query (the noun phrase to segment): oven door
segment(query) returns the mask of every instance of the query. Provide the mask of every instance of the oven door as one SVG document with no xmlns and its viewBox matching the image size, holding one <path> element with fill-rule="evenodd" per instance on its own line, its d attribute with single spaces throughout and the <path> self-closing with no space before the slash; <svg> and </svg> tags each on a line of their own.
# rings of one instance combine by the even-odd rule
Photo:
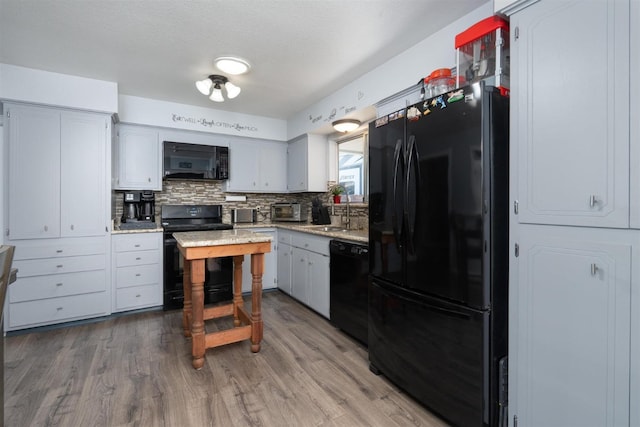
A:
<svg viewBox="0 0 640 427">
<path fill-rule="evenodd" d="M 184 268 L 183 259 L 177 247 L 177 243 L 170 233 L 165 233 L 164 238 L 164 285 L 163 308 L 166 310 L 182 308 L 184 299 L 183 282 L 183 274 Z M 233 262 L 231 257 L 224 257 L 222 258 L 210 258 L 206 260 L 204 291 L 205 304 L 231 300 L 232 298 Z"/>
</svg>

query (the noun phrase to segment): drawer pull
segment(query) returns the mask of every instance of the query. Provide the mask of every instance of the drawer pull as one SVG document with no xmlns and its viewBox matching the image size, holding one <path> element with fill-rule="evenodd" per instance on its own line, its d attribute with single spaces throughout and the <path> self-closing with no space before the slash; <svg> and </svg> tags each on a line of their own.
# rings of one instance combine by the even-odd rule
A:
<svg viewBox="0 0 640 427">
<path fill-rule="evenodd" d="M 139 260 L 137 261 L 141 260 L 141 257 L 136 257 L 136 260 Z"/>
<path fill-rule="evenodd" d="M 58 249 L 57 251 L 56 249 L 56 253 L 63 253 L 63 250 L 62 249 Z"/>
<path fill-rule="evenodd" d="M 61 281 L 60 283 L 56 283 L 56 286 L 59 287 L 63 286 L 63 284 Z"/>
<path fill-rule="evenodd" d="M 135 244 L 134 247 L 139 248 L 140 246 L 140 244 Z"/>
<path fill-rule="evenodd" d="M 63 307 L 59 307 L 55 310 L 60 311 L 64 310 L 63 309 Z"/>
<path fill-rule="evenodd" d="M 59 268 L 62 268 L 63 266 L 64 265 L 60 264 L 55 267 Z"/>
<path fill-rule="evenodd" d="M 135 273 L 137 274 L 134 276 L 139 277 L 142 275 L 140 273 Z"/>
<path fill-rule="evenodd" d="M 138 294 L 137 293 L 136 298 L 138 298 L 142 295 Z"/>
</svg>

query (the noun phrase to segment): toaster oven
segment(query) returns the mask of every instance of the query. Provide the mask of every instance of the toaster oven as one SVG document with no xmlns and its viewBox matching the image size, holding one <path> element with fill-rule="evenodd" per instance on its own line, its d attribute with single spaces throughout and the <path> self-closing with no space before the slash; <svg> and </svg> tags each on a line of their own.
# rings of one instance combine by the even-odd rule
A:
<svg viewBox="0 0 640 427">
<path fill-rule="evenodd" d="M 276 203 L 271 206 L 271 221 L 307 222 L 306 211 L 303 206 L 299 203 Z"/>
</svg>

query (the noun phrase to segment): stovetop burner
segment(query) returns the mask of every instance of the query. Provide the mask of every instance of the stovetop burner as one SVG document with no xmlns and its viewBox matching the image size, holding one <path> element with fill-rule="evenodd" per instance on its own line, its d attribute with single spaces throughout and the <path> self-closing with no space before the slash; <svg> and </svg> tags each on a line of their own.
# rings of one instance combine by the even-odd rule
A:
<svg viewBox="0 0 640 427">
<path fill-rule="evenodd" d="M 222 223 L 222 205 L 163 205 L 161 212 L 161 221 L 165 232 L 188 231 L 196 231 L 219 230 L 233 229 L 233 225 Z"/>
<path fill-rule="evenodd" d="M 163 223 L 163 227 L 165 231 L 179 232 L 180 231 L 199 231 L 220 230 L 224 230 L 233 229 L 233 225 L 224 223 L 195 224 L 177 224 Z"/>
</svg>

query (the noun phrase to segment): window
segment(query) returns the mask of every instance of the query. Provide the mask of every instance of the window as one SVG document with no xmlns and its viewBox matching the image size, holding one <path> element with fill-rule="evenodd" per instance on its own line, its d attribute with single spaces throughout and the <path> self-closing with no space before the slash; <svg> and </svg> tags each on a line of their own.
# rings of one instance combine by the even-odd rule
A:
<svg viewBox="0 0 640 427">
<path fill-rule="evenodd" d="M 347 195 L 354 196 L 351 200 L 358 201 L 363 200 L 368 193 L 368 165 L 367 156 L 368 152 L 367 139 L 368 134 L 365 133 L 355 136 L 350 136 L 349 138 L 337 141 L 338 153 L 338 181 L 345 189 Z"/>
</svg>

